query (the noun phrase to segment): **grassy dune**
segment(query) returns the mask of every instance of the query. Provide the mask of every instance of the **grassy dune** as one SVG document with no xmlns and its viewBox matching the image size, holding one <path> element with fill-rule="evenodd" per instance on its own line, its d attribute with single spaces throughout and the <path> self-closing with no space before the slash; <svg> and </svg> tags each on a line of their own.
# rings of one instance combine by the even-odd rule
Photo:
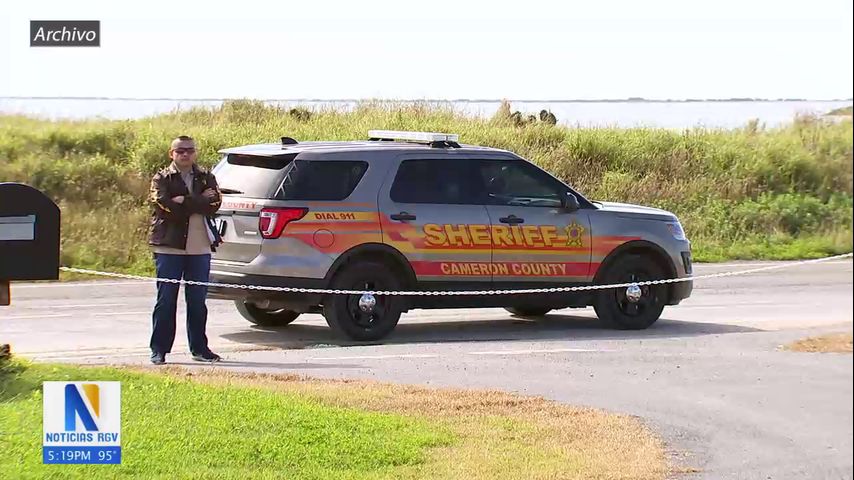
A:
<svg viewBox="0 0 854 480">
<path fill-rule="evenodd" d="M 846 106 L 832 110 L 826 114 L 828 115 L 843 116 L 852 116 L 852 113 L 854 113 L 854 107 L 850 106 Z"/>
<path fill-rule="evenodd" d="M 406 105 L 364 103 L 353 111 L 287 111 L 251 101 L 234 101 L 214 109 L 197 109 L 131 121 L 47 121 L 17 116 L 0 116 L 0 181 L 24 181 L 52 195 L 63 208 L 62 264 L 113 269 L 138 273 L 152 272 L 145 244 L 148 213 L 144 203 L 150 173 L 167 163 L 165 152 L 170 139 L 182 133 L 196 137 L 200 143 L 202 163 L 209 165 L 217 160 L 216 149 L 253 142 L 274 142 L 284 134 L 302 140 L 333 139 L 365 139 L 369 128 L 458 132 L 463 142 L 510 149 L 548 169 L 593 199 L 630 202 L 662 207 L 679 215 L 693 243 L 697 260 L 809 258 L 852 250 L 852 121 L 826 122 L 814 117 L 800 117 L 787 127 L 766 130 L 753 123 L 737 130 L 689 129 L 680 131 L 642 128 L 570 128 L 539 122 L 522 125 L 505 115 L 490 119 L 472 119 L 440 106 L 426 104 Z"/>
</svg>

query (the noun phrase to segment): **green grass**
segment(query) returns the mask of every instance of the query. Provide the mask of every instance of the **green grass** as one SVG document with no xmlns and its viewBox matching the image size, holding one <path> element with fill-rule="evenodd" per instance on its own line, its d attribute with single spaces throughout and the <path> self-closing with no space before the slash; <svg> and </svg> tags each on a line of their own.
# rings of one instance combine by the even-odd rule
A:
<svg viewBox="0 0 854 480">
<path fill-rule="evenodd" d="M 246 387 L 228 387 L 202 384 L 166 376 L 136 373 L 117 369 L 13 363 L 0 364 L 0 469 L 3 478 L 235 478 L 394 478 L 397 469 L 424 463 L 428 448 L 450 445 L 455 439 L 447 429 L 435 423 L 400 415 L 329 406 L 300 395 Z M 117 466 L 71 465 L 44 465 L 41 458 L 42 412 L 41 382 L 49 380 L 117 380 L 122 382 L 122 464 Z"/>
<path fill-rule="evenodd" d="M 223 368 L 184 369 L 176 366 L 124 369 L 0 361 L 0 478 L 95 478 L 232 479 L 275 478 L 505 480 L 524 478 L 553 479 L 660 480 L 680 470 L 668 464 L 664 443 L 636 417 L 561 404 L 542 398 L 495 391 L 467 389 L 438 389 L 361 380 L 312 379 L 290 374 L 235 373 Z M 122 382 L 122 465 L 45 465 L 41 464 L 42 406 L 42 382 L 48 380 L 117 380 Z"/>
<path fill-rule="evenodd" d="M 676 212 L 691 239 L 697 262 L 741 258 L 762 259 L 807 258 L 852 250 L 852 121 L 825 121 L 818 117 L 801 116 L 785 127 L 765 128 L 753 121 L 738 129 L 570 128 L 540 122 L 520 125 L 505 115 L 490 119 L 469 118 L 446 107 L 427 104 L 406 105 L 366 102 L 351 111 L 319 110 L 307 115 L 246 100 L 229 102 L 218 108 L 196 109 L 131 121 L 49 121 L 17 116 L 0 116 L 0 181 L 22 181 L 37 187 L 59 202 L 63 210 L 62 264 L 148 274 L 153 270 L 145 245 L 148 211 L 144 203 L 151 173 L 168 163 L 166 152 L 170 139 L 182 133 L 196 137 L 200 144 L 202 164 L 213 165 L 219 148 L 258 142 L 276 142 L 283 134 L 302 140 L 344 140 L 365 138 L 369 129 L 449 131 L 460 134 L 463 142 L 513 150 L 573 185 L 588 198 L 644 204 Z"/>
</svg>

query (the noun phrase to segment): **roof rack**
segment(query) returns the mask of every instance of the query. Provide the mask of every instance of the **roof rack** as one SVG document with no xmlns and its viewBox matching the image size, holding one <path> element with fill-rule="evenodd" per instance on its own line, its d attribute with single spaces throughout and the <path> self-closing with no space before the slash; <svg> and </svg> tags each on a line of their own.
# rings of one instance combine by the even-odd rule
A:
<svg viewBox="0 0 854 480">
<path fill-rule="evenodd" d="M 393 141 L 397 140 L 415 143 L 428 144 L 434 148 L 461 148 L 458 142 L 459 135 L 453 134 L 430 132 L 404 131 L 378 130 L 369 130 L 368 134 L 370 141 Z"/>
</svg>

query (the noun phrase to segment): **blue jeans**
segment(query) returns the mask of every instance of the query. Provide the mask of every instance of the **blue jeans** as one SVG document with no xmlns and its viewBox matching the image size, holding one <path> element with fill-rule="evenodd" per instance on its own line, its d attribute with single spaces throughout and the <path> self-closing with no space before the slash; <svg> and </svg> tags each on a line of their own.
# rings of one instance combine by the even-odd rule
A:
<svg viewBox="0 0 854 480">
<path fill-rule="evenodd" d="M 175 283 L 157 282 L 157 298 L 153 313 L 153 327 L 150 345 L 152 353 L 170 354 L 174 342 L 176 331 L 176 315 L 179 285 Z M 195 355 L 209 353 L 208 342 L 205 332 L 207 317 L 206 299 L 207 287 L 195 285 L 184 285 L 185 298 L 187 309 L 186 326 L 190 352 Z M 209 282 L 211 255 L 178 255 L 154 253 L 157 278 L 180 279 Z"/>
</svg>

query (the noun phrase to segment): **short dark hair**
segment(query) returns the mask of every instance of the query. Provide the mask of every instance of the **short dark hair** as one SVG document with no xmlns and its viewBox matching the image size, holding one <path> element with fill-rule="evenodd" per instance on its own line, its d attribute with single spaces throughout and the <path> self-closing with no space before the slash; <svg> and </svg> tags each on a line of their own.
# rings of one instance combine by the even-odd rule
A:
<svg viewBox="0 0 854 480">
<path fill-rule="evenodd" d="M 193 142 L 194 145 L 195 144 L 195 140 L 191 136 L 182 135 L 177 137 L 170 142 L 170 150 L 172 149 L 177 142 Z"/>
</svg>

